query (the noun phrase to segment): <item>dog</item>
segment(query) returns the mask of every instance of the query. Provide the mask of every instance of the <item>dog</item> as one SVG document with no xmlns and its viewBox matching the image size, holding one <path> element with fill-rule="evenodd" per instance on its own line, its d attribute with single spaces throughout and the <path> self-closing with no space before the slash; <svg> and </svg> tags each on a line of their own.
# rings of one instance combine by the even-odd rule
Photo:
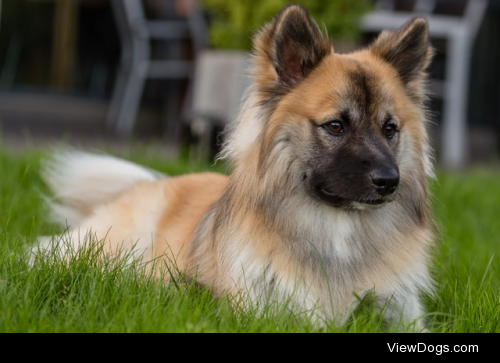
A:
<svg viewBox="0 0 500 363">
<path fill-rule="evenodd" d="M 75 250 L 84 244 L 83 231 L 92 231 L 94 238 L 104 241 L 106 250 L 113 254 L 120 248 L 134 249 L 135 256 L 146 262 L 158 257 L 172 262 L 202 285 L 211 287 L 215 296 L 238 295 L 240 300 L 259 305 L 267 301 L 286 302 L 296 313 L 313 311 L 315 319 L 343 324 L 362 297 L 372 294 L 376 305 L 390 322 L 402 321 L 423 330 L 421 292 L 432 292 L 433 282 L 429 273 L 429 255 L 434 239 L 434 225 L 430 211 L 427 178 L 433 176 L 432 154 L 426 129 L 428 118 L 425 87 L 426 71 L 433 55 L 426 19 L 415 17 L 396 30 L 382 32 L 370 46 L 350 54 L 336 54 L 327 35 L 301 6 L 294 5 L 286 8 L 255 35 L 251 88 L 238 118 L 230 127 L 219 158 L 227 161 L 232 171 L 229 177 L 213 173 L 202 173 L 169 178 L 137 165 L 110 156 L 73 152 L 59 153 L 45 168 L 44 177 L 59 203 L 53 206 L 54 213 L 71 225 L 70 242 Z M 50 249 L 53 244 L 46 239 L 40 248 Z"/>
</svg>

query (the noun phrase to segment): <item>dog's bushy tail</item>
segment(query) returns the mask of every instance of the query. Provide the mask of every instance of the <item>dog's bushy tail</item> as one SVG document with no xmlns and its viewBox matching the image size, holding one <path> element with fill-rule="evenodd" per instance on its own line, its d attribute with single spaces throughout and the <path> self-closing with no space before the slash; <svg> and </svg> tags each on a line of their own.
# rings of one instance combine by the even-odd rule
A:
<svg viewBox="0 0 500 363">
<path fill-rule="evenodd" d="M 78 226 L 83 219 L 90 215 L 96 206 L 103 204 L 112 200 L 136 183 L 143 181 L 153 181 L 165 177 L 158 173 L 127 161 L 112 156 L 101 154 L 96 154 L 72 150 L 65 150 L 54 154 L 52 158 L 45 162 L 42 169 L 42 177 L 54 196 L 49 201 L 52 219 L 57 222 L 66 223 L 71 226 Z"/>
</svg>

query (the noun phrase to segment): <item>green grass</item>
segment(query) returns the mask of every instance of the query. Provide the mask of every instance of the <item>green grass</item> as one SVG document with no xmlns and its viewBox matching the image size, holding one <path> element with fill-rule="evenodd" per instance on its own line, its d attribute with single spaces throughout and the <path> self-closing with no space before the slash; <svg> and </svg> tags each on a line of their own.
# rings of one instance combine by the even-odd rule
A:
<svg viewBox="0 0 500 363">
<path fill-rule="evenodd" d="M 61 227 L 52 225 L 46 220 L 46 212 L 41 195 L 47 192 L 38 174 L 43 152 L 11 153 L 0 149 L 0 332 L 306 332 L 317 331 L 313 324 L 283 309 L 278 309 L 260 316 L 253 311 L 244 311 L 225 299 L 214 300 L 207 291 L 185 282 L 166 286 L 152 277 L 138 264 L 127 265 L 124 259 L 98 259 L 94 249 L 79 252 L 80 256 L 69 263 L 48 263 L 40 260 L 32 270 L 26 265 L 25 248 L 33 243 L 37 235 L 50 235 L 61 231 Z M 463 174 L 439 174 L 438 181 L 433 184 L 436 215 L 441 226 L 442 234 L 435 249 L 432 271 L 437 284 L 436 298 L 428 297 L 426 303 L 429 313 L 429 330 L 439 332 L 500 332 L 500 222 L 500 172 L 471 171 Z M 385 331 L 389 329 L 369 306 L 360 307 L 344 327 L 327 326 L 327 331 L 368 332 Z M 207 166 L 189 164 L 184 161 L 166 162 L 139 150 L 132 150 L 128 156 L 133 160 L 173 175 L 188 172 L 211 169 Z"/>
</svg>

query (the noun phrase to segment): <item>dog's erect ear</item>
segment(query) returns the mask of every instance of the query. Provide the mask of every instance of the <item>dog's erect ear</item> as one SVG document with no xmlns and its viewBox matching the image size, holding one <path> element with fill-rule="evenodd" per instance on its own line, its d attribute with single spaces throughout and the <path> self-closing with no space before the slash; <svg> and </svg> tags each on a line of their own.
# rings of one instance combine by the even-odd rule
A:
<svg viewBox="0 0 500 363">
<path fill-rule="evenodd" d="M 393 66 L 397 71 L 404 84 L 408 84 L 414 80 L 420 79 L 425 75 L 425 71 L 431 60 L 433 52 L 429 39 L 427 21 L 421 17 L 416 17 L 406 22 L 402 27 L 395 31 L 383 31 L 370 48 L 373 54 L 380 57 Z"/>
<path fill-rule="evenodd" d="M 274 20 L 271 24 L 266 25 L 257 35 L 254 42 L 257 69 L 256 74 L 257 82 L 268 86 L 277 81 L 282 84 L 289 86 L 302 81 L 320 62 L 324 57 L 332 51 L 332 47 L 327 35 L 323 33 L 305 9 L 296 5 L 292 5 L 283 10 Z"/>
</svg>

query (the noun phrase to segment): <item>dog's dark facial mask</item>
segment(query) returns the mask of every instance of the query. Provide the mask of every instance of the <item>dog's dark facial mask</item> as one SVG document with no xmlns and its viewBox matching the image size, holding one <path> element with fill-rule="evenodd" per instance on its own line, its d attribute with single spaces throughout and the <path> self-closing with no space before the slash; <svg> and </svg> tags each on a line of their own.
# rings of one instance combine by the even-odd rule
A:
<svg viewBox="0 0 500 363">
<path fill-rule="evenodd" d="M 300 174 L 301 183 L 312 197 L 333 206 L 362 209 L 378 207 L 397 198 L 400 182 L 405 176 L 400 174 L 400 162 L 404 148 L 413 146 L 401 144 L 404 132 L 417 139 L 420 126 L 412 127 L 411 122 L 422 123 L 415 115 L 414 109 L 419 107 L 422 100 L 422 81 L 432 53 L 428 38 L 426 21 L 421 18 L 413 19 L 395 32 L 383 32 L 369 49 L 348 55 L 336 55 L 324 36 L 314 22 L 302 8 L 296 6 L 287 9 L 257 38 L 257 45 L 263 48 L 275 71 L 275 79 L 270 73 L 258 80 L 258 89 L 270 106 L 275 108 L 269 122 L 283 133 L 288 133 L 292 152 L 303 162 Z M 293 122 L 298 119 L 305 120 L 309 130 L 298 131 Z"/>
<path fill-rule="evenodd" d="M 346 73 L 347 81 L 333 116 L 325 120 L 315 120 L 311 124 L 314 143 L 314 152 L 308 162 L 309 170 L 308 184 L 307 188 L 318 198 L 337 207 L 379 206 L 394 199 L 397 194 L 400 178 L 397 158 L 400 136 L 400 122 L 392 115 L 390 99 L 379 85 L 380 79 L 358 64 L 356 70 Z"/>
</svg>

